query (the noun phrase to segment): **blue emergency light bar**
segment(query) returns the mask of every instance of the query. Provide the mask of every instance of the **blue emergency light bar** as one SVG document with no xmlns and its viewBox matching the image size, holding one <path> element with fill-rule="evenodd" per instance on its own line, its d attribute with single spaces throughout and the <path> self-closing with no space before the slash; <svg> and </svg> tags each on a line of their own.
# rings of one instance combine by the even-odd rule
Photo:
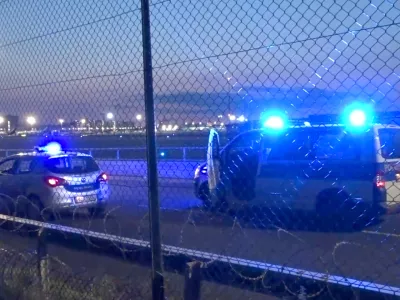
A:
<svg viewBox="0 0 400 300">
<path fill-rule="evenodd" d="M 354 103 L 345 108 L 342 114 L 337 114 L 311 115 L 306 118 L 292 119 L 288 119 L 285 113 L 277 111 L 269 112 L 265 112 L 261 115 L 258 127 L 259 127 L 271 130 L 281 130 L 286 127 L 291 126 L 308 126 L 329 124 L 332 125 L 344 125 L 348 130 L 353 131 L 362 130 L 375 123 L 387 124 L 396 121 L 396 120 L 400 122 L 400 111 L 384 112 L 374 112 L 371 106 L 361 103 Z"/>
<path fill-rule="evenodd" d="M 35 147 L 36 152 L 47 153 L 51 155 L 55 155 L 59 154 L 63 152 L 62 147 L 59 143 L 55 142 L 51 142 L 46 145 L 41 147 Z"/>
</svg>

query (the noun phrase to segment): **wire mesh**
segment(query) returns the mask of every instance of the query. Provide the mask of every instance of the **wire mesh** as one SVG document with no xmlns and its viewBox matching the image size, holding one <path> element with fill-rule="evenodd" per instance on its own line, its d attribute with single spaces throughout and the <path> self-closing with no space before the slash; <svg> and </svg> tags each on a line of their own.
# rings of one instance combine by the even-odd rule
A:
<svg viewBox="0 0 400 300">
<path fill-rule="evenodd" d="M 399 2 L 386 0 L 360 1 L 307 0 L 301 1 L 170 0 L 150 2 L 152 67 L 155 106 L 159 191 L 163 256 L 165 263 L 166 295 L 169 299 L 187 297 L 181 273 L 194 271 L 190 266 L 200 266 L 202 281 L 200 299 L 265 299 L 267 292 L 294 299 L 338 297 L 343 299 L 356 298 L 358 286 L 390 294 L 399 293 L 397 241 L 400 184 L 398 122 L 400 81 Z M 7 233 L 36 236 L 42 227 L 63 234 L 45 239 L 69 248 L 79 248 L 82 242 L 70 237 L 79 235 L 89 250 L 108 255 L 112 247 L 127 266 L 147 263 L 147 270 L 137 269 L 122 283 L 106 269 L 94 270 L 95 275 L 56 268 L 47 271 L 47 291 L 38 277 L 38 253 L 29 253 L 4 246 L 0 259 L 3 268 L 0 289 L 12 293 L 3 297 L 8 299 L 46 296 L 63 299 L 126 299 L 151 297 L 149 244 L 151 237 L 146 138 L 146 117 L 153 112 L 145 110 L 141 2 L 132 0 L 94 1 L 0 0 L 0 175 L 0 220 Z M 79 265 L 92 259 L 100 265 L 105 261 L 94 254 L 85 257 L 70 253 Z M 336 296 L 329 283 L 347 286 L 350 294 Z M 144 288 L 137 291 L 128 283 L 145 273 Z M 28 237 L 17 240 L 19 245 L 28 244 Z M 20 287 L 25 284 L 33 288 L 24 292 Z"/>
</svg>

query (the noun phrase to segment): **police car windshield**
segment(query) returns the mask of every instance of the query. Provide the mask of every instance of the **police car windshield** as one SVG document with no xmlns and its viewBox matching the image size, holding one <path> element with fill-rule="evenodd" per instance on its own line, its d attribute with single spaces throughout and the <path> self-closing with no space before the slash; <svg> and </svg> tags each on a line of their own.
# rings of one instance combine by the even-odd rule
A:
<svg viewBox="0 0 400 300">
<path fill-rule="evenodd" d="M 400 129 L 398 128 L 382 128 L 384 129 L 379 129 L 378 134 L 379 136 L 382 155 L 383 158 L 388 159 L 400 159 Z"/>
<path fill-rule="evenodd" d="M 92 157 L 84 156 L 66 156 L 64 157 L 58 157 L 50 158 L 45 162 L 45 166 L 50 172 L 60 174 L 80 174 L 94 172 L 99 171 L 99 167 Z"/>
</svg>

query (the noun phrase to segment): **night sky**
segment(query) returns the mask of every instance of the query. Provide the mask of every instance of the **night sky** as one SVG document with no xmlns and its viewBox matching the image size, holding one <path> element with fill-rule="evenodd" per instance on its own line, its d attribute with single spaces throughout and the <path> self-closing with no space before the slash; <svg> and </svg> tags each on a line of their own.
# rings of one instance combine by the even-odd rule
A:
<svg viewBox="0 0 400 300">
<path fill-rule="evenodd" d="M 180 1 L 153 1 L 151 8 L 154 79 L 157 120 L 174 119 L 180 122 L 215 118 L 218 114 L 236 113 L 255 118 L 261 109 L 273 105 L 282 106 L 292 114 L 300 114 L 337 111 L 343 103 L 354 100 L 372 102 L 379 110 L 396 109 L 399 98 L 400 50 L 399 37 L 400 5 L 398 1 L 347 1 L 343 0 L 305 1 L 203 1 L 184 0 Z M 101 118 L 110 111 L 119 119 L 134 119 L 135 114 L 144 112 L 142 62 L 140 1 L 125 0 L 101 1 L 10 0 L 0 2 L 0 111 L 24 116 L 34 114 L 42 122 L 84 117 Z"/>
</svg>

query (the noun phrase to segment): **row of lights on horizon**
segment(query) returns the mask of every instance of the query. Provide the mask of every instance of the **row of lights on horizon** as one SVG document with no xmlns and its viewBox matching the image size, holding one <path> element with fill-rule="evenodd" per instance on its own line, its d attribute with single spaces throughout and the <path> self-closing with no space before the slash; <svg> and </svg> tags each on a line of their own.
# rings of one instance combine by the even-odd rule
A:
<svg viewBox="0 0 400 300">
<path fill-rule="evenodd" d="M 228 114 L 228 117 L 229 121 L 233 122 L 235 121 L 240 122 L 244 122 L 248 120 L 242 115 L 240 116 L 231 115 L 233 114 Z M 29 116 L 26 118 L 26 122 L 29 126 L 34 127 L 37 123 L 37 119 L 33 116 Z M 115 117 L 113 113 L 110 112 L 106 114 L 106 118 L 111 121 L 115 120 Z M 135 118 L 139 122 L 143 120 L 143 116 L 141 114 L 137 114 Z M 65 123 L 65 119 L 61 118 L 57 120 L 59 121 L 58 122 L 61 126 Z M 88 121 L 84 118 L 80 120 L 80 124 L 85 125 Z M 0 124 L 3 124 L 6 120 L 4 117 L 0 116 Z M 222 121 L 223 115 L 218 115 L 219 122 L 220 121 Z M 220 122 L 222 127 L 225 123 Z M 185 125 L 189 125 L 188 121 L 187 123 L 186 121 Z M 199 122 L 199 125 L 202 125 L 202 122 Z M 213 124 L 217 124 L 216 120 Z M 191 125 L 195 125 L 194 121 Z"/>
<path fill-rule="evenodd" d="M 37 124 L 37 120 L 36 118 L 32 116 L 28 116 L 26 119 L 26 123 L 31 126 L 33 126 Z M 106 118 L 109 120 L 114 120 L 114 114 L 112 113 L 107 113 Z M 140 114 L 136 115 L 136 121 L 141 121 L 143 120 L 143 116 Z M 61 118 L 59 120 L 58 118 L 58 123 L 62 126 L 65 122 L 65 120 Z M 88 121 L 84 118 L 80 120 L 81 125 L 85 125 L 87 122 Z M 5 122 L 5 118 L 0 116 L 0 124 L 1 124 Z"/>
</svg>

